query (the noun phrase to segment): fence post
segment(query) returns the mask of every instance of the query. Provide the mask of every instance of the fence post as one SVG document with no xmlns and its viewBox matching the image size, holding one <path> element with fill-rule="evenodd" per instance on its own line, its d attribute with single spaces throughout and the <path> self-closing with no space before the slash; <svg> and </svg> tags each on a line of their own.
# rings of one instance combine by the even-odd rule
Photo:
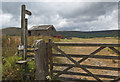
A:
<svg viewBox="0 0 120 82">
<path fill-rule="evenodd" d="M 52 79 L 53 77 L 53 62 L 52 49 L 52 45 L 51 47 L 52 40 L 50 38 L 47 46 L 47 51 L 50 64 L 50 70 L 49 74 Z"/>
<path fill-rule="evenodd" d="M 36 68 L 35 77 L 36 80 L 47 80 L 47 78 L 46 78 L 48 75 L 48 58 L 46 50 L 46 46 L 45 41 L 41 39 L 42 40 L 36 40 L 34 44 L 35 50 L 35 64 Z"/>
</svg>

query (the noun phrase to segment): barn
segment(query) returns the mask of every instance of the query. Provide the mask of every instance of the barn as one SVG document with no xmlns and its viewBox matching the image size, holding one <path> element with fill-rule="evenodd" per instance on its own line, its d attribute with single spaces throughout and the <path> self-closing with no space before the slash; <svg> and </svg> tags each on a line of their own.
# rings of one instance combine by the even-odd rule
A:
<svg viewBox="0 0 120 82">
<path fill-rule="evenodd" d="M 31 27 L 28 31 L 28 35 L 31 36 L 55 36 L 56 34 L 56 30 L 54 26 L 52 25 L 38 25 L 40 26 L 35 26 Z"/>
</svg>

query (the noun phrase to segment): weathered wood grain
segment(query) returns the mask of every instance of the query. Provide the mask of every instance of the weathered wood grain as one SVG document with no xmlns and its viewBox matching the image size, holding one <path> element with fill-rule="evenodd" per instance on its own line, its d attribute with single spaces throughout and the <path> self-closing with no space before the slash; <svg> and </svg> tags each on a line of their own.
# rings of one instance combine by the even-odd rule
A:
<svg viewBox="0 0 120 82">
<path fill-rule="evenodd" d="M 25 26 L 23 34 L 24 32 L 23 36 L 24 34 L 24 53 L 23 51 L 24 55 L 24 58 L 26 61 L 27 57 L 27 17 L 25 20 Z"/>
<path fill-rule="evenodd" d="M 64 66 L 75 67 L 79 67 L 80 68 L 82 66 L 86 68 L 92 69 L 96 69 L 109 70 L 120 71 L 120 68 L 118 67 L 109 67 L 101 66 L 97 66 L 85 65 L 79 65 L 69 64 L 65 64 L 53 63 L 54 66 Z"/>
<path fill-rule="evenodd" d="M 92 76 L 86 73 L 82 73 L 74 72 L 63 72 L 63 74 L 75 75 L 88 76 L 92 77 Z M 118 77 L 118 76 L 105 75 L 94 74 L 95 76 L 103 78 L 107 78 L 114 79 Z M 61 72 L 63 71 L 55 70 L 52 72 L 59 73 L 57 72 Z"/>
<path fill-rule="evenodd" d="M 48 57 L 46 53 L 46 45 L 44 40 L 36 40 L 34 44 L 35 46 L 35 64 L 36 68 L 35 77 L 36 80 L 48 80 L 46 78 L 48 75 Z"/>
<path fill-rule="evenodd" d="M 50 64 L 50 74 L 49 74 L 52 79 L 53 73 L 53 59 L 52 50 L 52 46 L 50 44 L 52 43 L 52 39 L 49 39 L 49 42 L 45 45 L 47 45 L 47 52 Z"/>
<path fill-rule="evenodd" d="M 113 59 L 120 60 L 120 56 L 109 56 L 105 55 L 107 56 L 103 55 L 93 55 L 88 58 L 91 58 L 104 59 Z M 89 56 L 90 55 L 77 54 L 68 54 L 69 56 L 78 58 L 79 57 L 80 58 Z M 66 57 L 64 55 L 60 54 L 53 54 L 53 56 L 60 57 Z"/>
<path fill-rule="evenodd" d="M 24 43 L 23 32 L 24 32 L 25 24 L 25 7 L 26 9 L 25 5 L 22 5 L 21 8 L 21 45 L 25 44 Z"/>
<path fill-rule="evenodd" d="M 34 60 L 34 58 L 29 58 L 29 59 L 17 61 L 16 64 L 24 64 L 30 61 Z"/>
<path fill-rule="evenodd" d="M 25 14 L 29 15 L 33 15 L 32 14 L 29 10 L 25 10 Z"/>
<path fill-rule="evenodd" d="M 120 57 L 120 51 L 116 49 L 113 47 L 109 47 L 109 48 L 119 55 Z"/>
<path fill-rule="evenodd" d="M 85 47 L 89 46 L 87 47 L 91 46 L 95 46 L 98 47 L 96 46 L 107 47 L 120 47 L 120 44 L 118 43 L 85 43 L 71 42 L 54 42 L 55 45 L 64 46 L 87 46 Z"/>
<path fill-rule="evenodd" d="M 94 80 L 89 80 L 79 79 L 73 78 L 63 77 L 59 77 L 56 79 L 62 80 L 64 82 L 65 81 L 66 82 L 70 82 L 68 81 L 73 82 L 98 82 Z"/>
<path fill-rule="evenodd" d="M 82 62 L 89 58 L 91 56 L 95 54 L 105 48 L 106 47 L 101 47 L 97 49 L 96 50 L 89 54 L 89 56 L 87 56 L 78 61 L 77 63 L 81 63 Z M 69 66 L 69 67 L 63 70 L 63 72 L 68 71 L 68 70 L 72 68 L 72 66 Z M 55 76 L 57 77 L 62 74 L 62 72 L 60 73 L 59 73 L 56 75 Z M 97 81 L 97 77 L 95 77 L 96 79 Z M 62 54 L 63 54 L 63 53 L 62 52 Z M 76 65 L 77 65 L 77 64 L 76 63 Z M 84 69 L 84 68 L 83 67 L 83 69 Z M 86 72 L 87 72 L 87 71 L 86 70 Z M 89 72 L 89 71 L 88 70 L 88 72 Z M 99 80 L 99 79 L 98 78 L 98 80 Z"/>
<path fill-rule="evenodd" d="M 79 62 L 77 62 L 64 52 L 61 50 L 55 45 L 53 44 L 55 43 L 50 44 L 52 45 L 54 49 L 61 53 L 71 61 L 76 65 L 80 65 Z M 98 77 L 93 74 L 83 66 L 79 67 L 86 72 L 97 80 L 97 81 L 102 82 L 102 80 L 98 78 Z M 80 63 L 81 62 L 88 58 L 89 57 L 82 58 L 85 59 L 81 61 L 80 59 Z M 68 67 L 70 69 L 73 67 Z M 97 52 L 99 51 L 95 51 L 94 53 Z M 65 71 L 60 72 L 63 73 Z M 57 74 L 56 77 L 58 76 Z M 67 70 L 66 69 L 66 71 L 67 71 Z"/>
</svg>

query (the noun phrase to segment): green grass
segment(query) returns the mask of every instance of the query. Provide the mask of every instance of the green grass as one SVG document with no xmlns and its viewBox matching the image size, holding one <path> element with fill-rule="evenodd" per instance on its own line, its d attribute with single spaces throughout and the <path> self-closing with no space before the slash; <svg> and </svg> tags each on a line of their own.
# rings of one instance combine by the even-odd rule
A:
<svg viewBox="0 0 120 82">
<path fill-rule="evenodd" d="M 22 79 L 23 72 L 19 65 L 16 64 L 16 62 L 19 58 L 16 56 L 9 56 L 11 57 L 4 58 L 3 61 L 4 62 L 2 68 L 3 69 L 2 72 L 3 75 L 2 76 L 3 78 L 1 79 L 6 80 L 10 80 L 15 79 L 13 80 L 18 80 Z"/>
</svg>

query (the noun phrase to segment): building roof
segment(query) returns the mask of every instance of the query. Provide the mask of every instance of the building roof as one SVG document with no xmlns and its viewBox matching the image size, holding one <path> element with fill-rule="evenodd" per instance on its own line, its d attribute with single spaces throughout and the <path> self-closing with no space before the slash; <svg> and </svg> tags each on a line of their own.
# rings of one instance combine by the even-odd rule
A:
<svg viewBox="0 0 120 82">
<path fill-rule="evenodd" d="M 47 30 L 51 27 L 53 27 L 53 25 L 41 25 L 37 26 L 34 26 L 29 29 L 30 30 Z"/>
</svg>

